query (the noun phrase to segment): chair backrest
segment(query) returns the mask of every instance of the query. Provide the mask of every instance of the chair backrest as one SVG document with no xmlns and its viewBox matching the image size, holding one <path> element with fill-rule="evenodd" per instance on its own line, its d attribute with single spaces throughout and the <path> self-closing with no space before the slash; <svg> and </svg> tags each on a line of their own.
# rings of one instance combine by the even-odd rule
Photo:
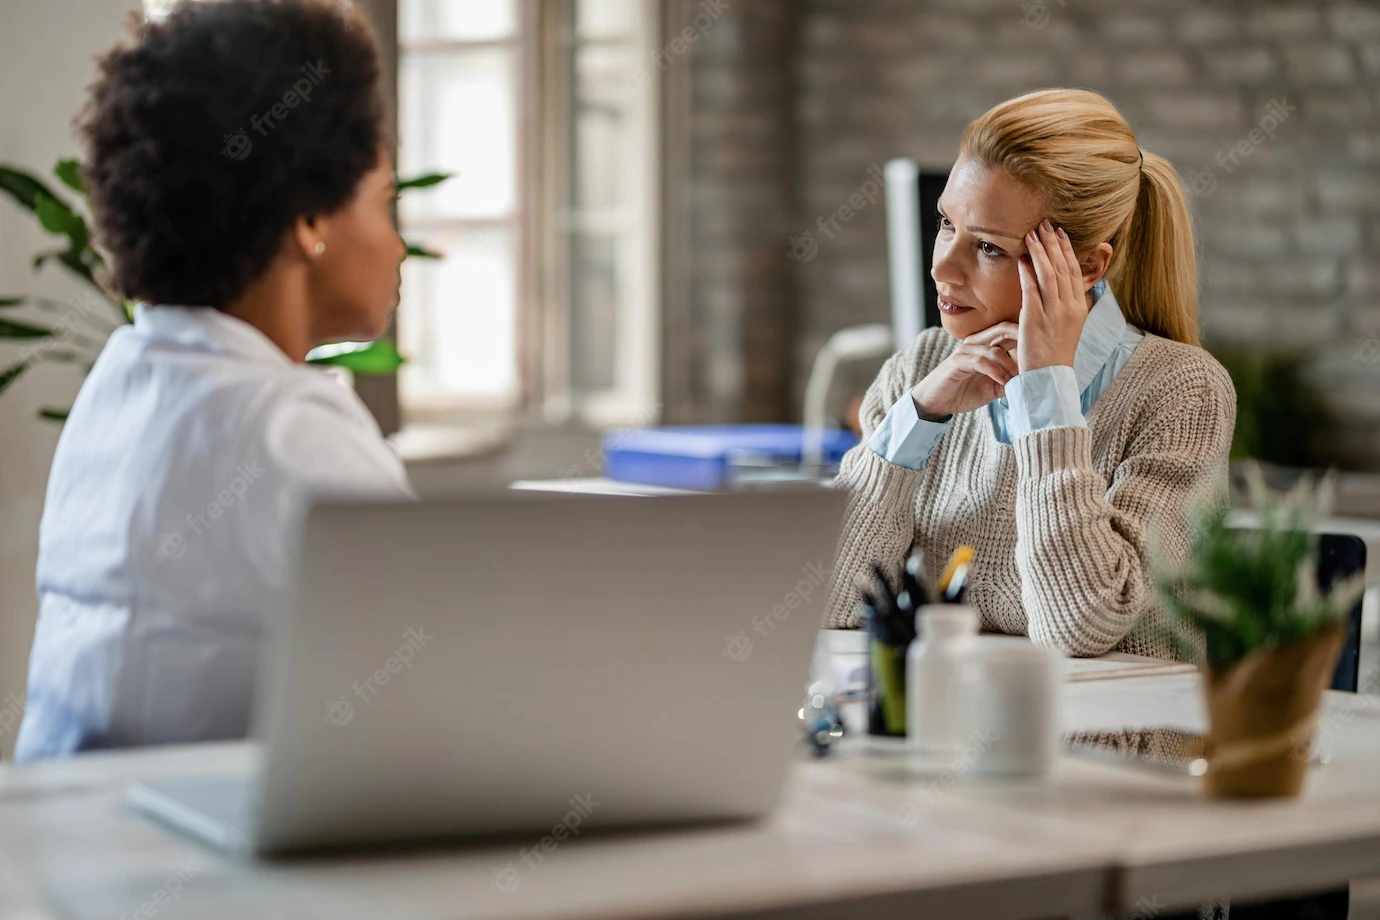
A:
<svg viewBox="0 0 1380 920">
<path fill-rule="evenodd" d="M 1325 592 L 1338 582 L 1365 571 L 1366 561 L 1366 543 L 1357 535 L 1321 533 L 1319 537 L 1317 580 L 1319 590 Z M 1346 638 L 1332 680 L 1331 689 L 1350 692 L 1358 691 L 1362 619 L 1362 602 L 1359 598 L 1348 613 Z M 1241 526 L 1243 530 L 1252 528 Z"/>
<path fill-rule="evenodd" d="M 1366 561 L 1366 545 L 1359 536 L 1346 534 L 1320 534 L 1320 539 L 1317 575 L 1319 590 L 1326 591 L 1335 583 L 1365 571 Z M 1331 689 L 1352 692 L 1358 691 L 1362 617 L 1362 601 L 1358 599 L 1349 613 L 1346 640 L 1333 677 Z"/>
</svg>

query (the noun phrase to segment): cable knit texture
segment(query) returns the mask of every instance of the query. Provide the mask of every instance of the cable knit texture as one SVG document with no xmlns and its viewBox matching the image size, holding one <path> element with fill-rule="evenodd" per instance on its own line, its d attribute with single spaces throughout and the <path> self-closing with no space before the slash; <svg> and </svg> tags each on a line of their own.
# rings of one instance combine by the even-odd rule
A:
<svg viewBox="0 0 1380 920">
<path fill-rule="evenodd" d="M 1150 576 L 1152 553 L 1183 560 L 1190 551 L 1189 523 L 1195 502 L 1225 487 L 1235 414 L 1235 391 L 1225 370 L 1203 349 L 1147 334 L 1119 375 L 1087 414 L 1087 427 L 1058 427 L 1032 432 L 1005 446 L 994 438 L 987 408 L 957 415 L 920 472 L 890 464 L 866 445 L 891 406 L 949 354 L 958 342 L 938 327 L 922 333 L 911 347 L 890 359 L 866 395 L 860 412 L 863 440 L 844 459 L 837 482 L 852 493 L 827 614 L 828 627 L 857 627 L 856 584 L 874 561 L 895 568 L 915 547 L 924 550 L 926 572 L 934 579 L 955 547 L 967 543 L 977 551 L 968 593 L 985 630 L 1021 635 L 1072 656 L 1094 656 L 1113 650 L 1165 658 L 1175 657 L 1165 637 L 1166 613 L 1155 603 Z"/>
</svg>

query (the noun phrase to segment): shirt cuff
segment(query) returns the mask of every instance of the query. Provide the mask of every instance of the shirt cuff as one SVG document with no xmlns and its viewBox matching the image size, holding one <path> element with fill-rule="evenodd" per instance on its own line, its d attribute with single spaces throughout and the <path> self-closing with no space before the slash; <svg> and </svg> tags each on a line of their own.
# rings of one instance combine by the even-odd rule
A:
<svg viewBox="0 0 1380 920">
<path fill-rule="evenodd" d="M 1074 369 L 1066 365 L 1055 365 L 1030 370 L 1015 377 L 1005 386 L 1005 396 L 1008 403 L 1011 434 L 1013 440 L 1035 431 L 1060 427 L 1087 427 L 1083 414 Z"/>
<path fill-rule="evenodd" d="M 874 432 L 869 442 L 869 448 L 876 454 L 890 463 L 917 471 L 921 469 L 949 426 L 951 416 L 943 422 L 935 422 L 921 419 L 911 394 L 908 392 L 896 402 Z"/>
</svg>

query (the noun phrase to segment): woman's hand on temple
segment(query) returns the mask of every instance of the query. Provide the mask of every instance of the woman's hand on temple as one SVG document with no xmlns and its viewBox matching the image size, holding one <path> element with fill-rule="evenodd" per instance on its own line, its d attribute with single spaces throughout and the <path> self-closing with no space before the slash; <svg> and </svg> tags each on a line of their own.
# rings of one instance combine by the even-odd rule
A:
<svg viewBox="0 0 1380 920">
<path fill-rule="evenodd" d="M 1029 252 L 1018 261 L 1022 295 L 1017 354 L 1020 373 L 1047 366 L 1073 365 L 1074 357 L 1089 310 L 1082 280 L 1082 270 L 1066 234 L 1061 227 L 1057 231 L 1047 219 L 1027 234 L 1025 239 Z"/>
<path fill-rule="evenodd" d="M 921 417 L 937 421 L 946 416 L 975 410 L 1003 396 L 1005 385 L 1019 373 L 1016 361 L 1008 355 L 1008 349 L 1017 344 L 1018 324 L 1007 321 L 997 324 L 965 338 L 952 353 L 911 389 L 911 396 Z"/>
</svg>

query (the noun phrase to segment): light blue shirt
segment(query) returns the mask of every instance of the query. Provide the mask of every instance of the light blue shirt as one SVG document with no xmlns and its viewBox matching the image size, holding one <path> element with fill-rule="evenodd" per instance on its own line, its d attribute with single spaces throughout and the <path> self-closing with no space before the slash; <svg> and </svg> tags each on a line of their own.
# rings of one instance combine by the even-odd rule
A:
<svg viewBox="0 0 1380 920">
<path fill-rule="evenodd" d="M 1100 396 L 1109 388 L 1145 335 L 1126 321 L 1112 292 L 1100 280 L 1093 290 L 1095 302 L 1084 325 L 1072 367 L 1061 365 L 1033 369 L 1012 379 L 1005 388 L 1005 397 L 987 405 L 996 439 L 1005 445 L 1030 432 L 1056 427 L 1086 426 L 1086 415 Z M 890 410 L 869 441 L 869 448 L 888 462 L 919 471 L 949 428 L 952 418 L 939 423 L 921 419 L 909 390 Z"/>
</svg>

